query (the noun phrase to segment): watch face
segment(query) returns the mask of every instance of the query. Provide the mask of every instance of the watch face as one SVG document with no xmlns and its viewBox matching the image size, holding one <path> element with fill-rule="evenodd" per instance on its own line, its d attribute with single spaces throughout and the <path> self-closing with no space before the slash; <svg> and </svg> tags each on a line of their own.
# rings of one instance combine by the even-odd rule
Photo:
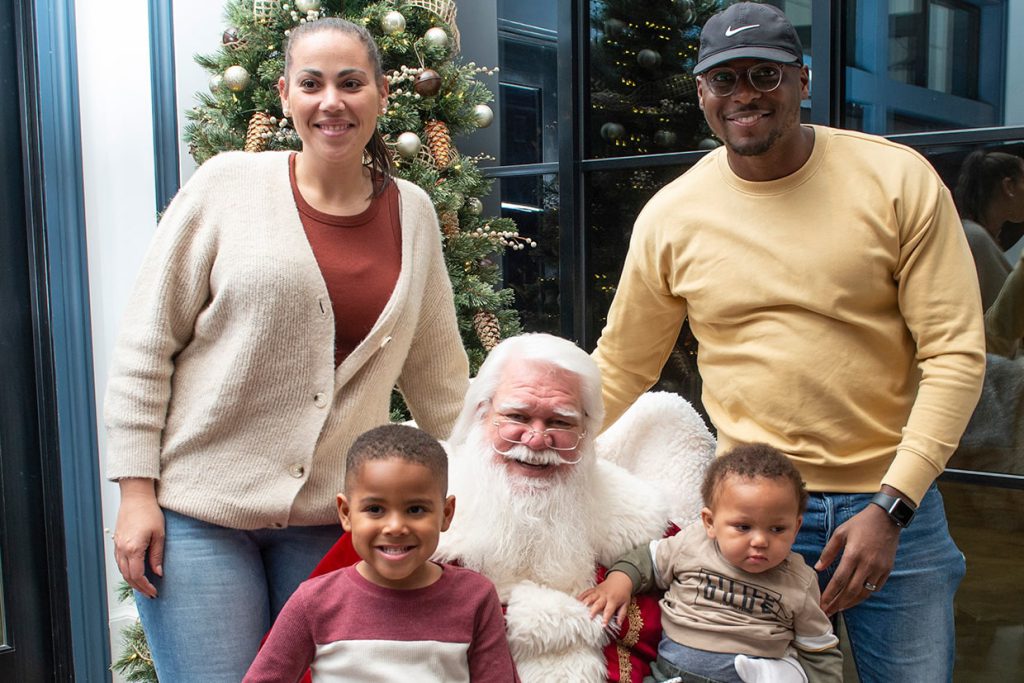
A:
<svg viewBox="0 0 1024 683">
<path fill-rule="evenodd" d="M 914 509 L 901 499 L 895 498 L 889 512 L 893 519 L 901 526 L 907 526 L 913 518 L 915 513 Z"/>
</svg>

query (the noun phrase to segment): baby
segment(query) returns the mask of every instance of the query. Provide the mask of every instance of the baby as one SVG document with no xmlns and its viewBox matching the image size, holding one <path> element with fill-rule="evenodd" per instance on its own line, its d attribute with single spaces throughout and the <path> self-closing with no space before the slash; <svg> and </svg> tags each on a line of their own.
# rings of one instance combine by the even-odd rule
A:
<svg viewBox="0 0 1024 683">
<path fill-rule="evenodd" d="M 816 573 L 791 549 L 800 526 L 808 494 L 799 473 L 784 455 L 766 444 L 740 446 L 716 459 L 708 469 L 701 490 L 704 503 L 701 519 L 673 536 L 636 548 L 613 565 L 603 583 L 582 593 L 580 599 L 591 608 L 592 615 L 603 614 L 606 625 L 614 615 L 621 625 L 632 594 L 658 588 L 667 589 L 661 603 L 663 635 L 652 671 L 655 681 L 669 681 L 688 674 L 726 683 L 781 682 L 806 683 L 809 672 L 813 681 L 842 681 L 842 659 L 831 623 L 819 606 L 820 594 Z"/>
</svg>

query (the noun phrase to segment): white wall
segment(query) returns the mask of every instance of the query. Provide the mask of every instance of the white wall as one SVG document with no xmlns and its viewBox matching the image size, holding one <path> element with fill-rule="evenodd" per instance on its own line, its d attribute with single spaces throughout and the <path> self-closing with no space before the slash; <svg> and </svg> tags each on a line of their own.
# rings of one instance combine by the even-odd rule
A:
<svg viewBox="0 0 1024 683">
<path fill-rule="evenodd" d="M 76 23 L 85 211 L 97 405 L 101 406 L 111 354 L 119 319 L 140 262 L 155 227 L 155 199 L 147 5 L 143 2 L 113 3 L 97 0 L 76 1 Z M 121 626 L 134 619 L 134 607 L 118 604 L 114 592 L 119 577 L 113 558 L 109 532 L 105 534 L 111 638 L 115 653 L 119 648 Z M 114 527 L 118 498 L 116 485 L 103 480 L 101 490 L 104 527 L 109 530 Z M 106 440 L 100 417 L 99 444 L 102 471 Z"/>
<path fill-rule="evenodd" d="M 144 2 L 112 3 L 107 0 L 77 0 L 76 23 L 85 209 L 101 472 L 105 470 L 105 434 L 102 418 L 102 402 L 119 322 L 142 259 L 156 226 L 156 208 L 153 146 L 148 4 Z M 207 87 L 207 76 L 192 60 L 193 54 L 217 49 L 223 29 L 222 4 L 216 0 L 175 0 L 174 5 L 179 126 L 184 125 L 184 110 L 192 106 L 194 91 Z M 119 604 L 114 593 L 120 579 L 113 557 L 110 531 L 114 528 L 119 500 L 117 485 L 103 480 L 101 484 L 111 637 L 115 660 L 120 648 L 120 630 L 135 618 L 134 606 Z M 187 178 L 195 167 L 182 144 L 181 159 L 182 175 Z"/>
</svg>

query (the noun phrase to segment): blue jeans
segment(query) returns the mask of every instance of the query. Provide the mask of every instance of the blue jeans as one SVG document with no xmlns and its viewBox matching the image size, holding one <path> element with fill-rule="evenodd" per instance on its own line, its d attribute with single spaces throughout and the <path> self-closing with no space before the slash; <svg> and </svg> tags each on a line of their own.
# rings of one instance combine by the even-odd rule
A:
<svg viewBox="0 0 1024 683">
<path fill-rule="evenodd" d="M 164 510 L 166 535 L 164 578 L 148 575 L 158 591 L 158 597 L 152 600 L 136 592 L 136 602 L 160 681 L 171 683 L 239 683 L 248 669 L 267 630 L 291 594 L 343 532 L 340 525 L 295 527 L 246 531 L 222 527 Z"/>
<path fill-rule="evenodd" d="M 941 495 L 934 483 L 926 492 L 913 523 L 901 532 L 893 570 L 883 588 L 858 605 L 843 612 L 851 649 L 861 683 L 938 683 L 951 680 L 955 656 L 954 595 L 965 572 L 965 559 L 949 534 Z M 812 493 L 793 550 L 802 554 L 810 566 L 814 564 L 835 529 L 869 504 L 872 494 L 850 494 Z M 819 574 L 819 582 L 823 591 L 839 562 Z"/>
</svg>

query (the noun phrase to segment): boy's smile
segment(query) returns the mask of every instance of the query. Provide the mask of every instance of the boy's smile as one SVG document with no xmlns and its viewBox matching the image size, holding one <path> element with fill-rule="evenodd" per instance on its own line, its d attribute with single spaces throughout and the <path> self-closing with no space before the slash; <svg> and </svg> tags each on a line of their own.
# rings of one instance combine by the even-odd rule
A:
<svg viewBox="0 0 1024 683">
<path fill-rule="evenodd" d="M 363 561 L 356 566 L 362 576 L 373 583 L 388 588 L 406 590 L 428 586 L 440 577 L 440 568 L 429 561 L 437 546 L 440 533 L 448 528 L 454 512 L 454 497 L 444 498 L 444 492 L 433 474 L 426 466 L 394 457 L 381 460 L 370 460 L 364 463 L 347 493 L 338 496 L 339 514 L 344 529 L 351 534 L 353 546 Z"/>
</svg>

